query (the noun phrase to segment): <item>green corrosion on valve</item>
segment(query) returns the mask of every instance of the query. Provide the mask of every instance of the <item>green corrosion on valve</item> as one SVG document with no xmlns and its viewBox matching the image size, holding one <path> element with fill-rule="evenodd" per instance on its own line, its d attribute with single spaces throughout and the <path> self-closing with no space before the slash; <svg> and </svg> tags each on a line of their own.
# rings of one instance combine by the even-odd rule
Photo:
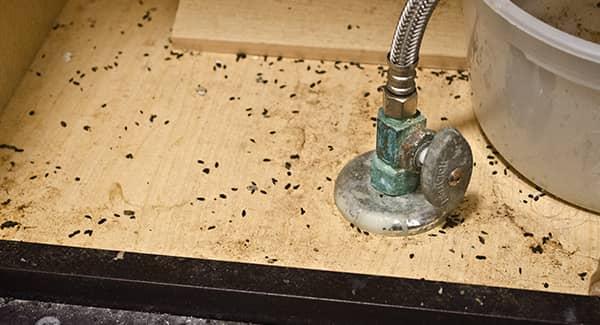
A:
<svg viewBox="0 0 600 325">
<path fill-rule="evenodd" d="M 373 156 L 371 166 L 371 183 L 374 188 L 387 195 L 396 196 L 402 195 L 416 191 L 419 184 L 420 175 L 416 169 L 410 163 L 414 157 L 408 157 L 407 155 L 414 154 L 414 150 L 405 150 L 411 148 L 414 144 L 414 134 L 422 132 L 425 128 L 426 124 L 426 118 L 418 112 L 412 117 L 398 119 L 386 116 L 383 107 L 379 109 L 377 123 L 376 154 Z"/>
</svg>

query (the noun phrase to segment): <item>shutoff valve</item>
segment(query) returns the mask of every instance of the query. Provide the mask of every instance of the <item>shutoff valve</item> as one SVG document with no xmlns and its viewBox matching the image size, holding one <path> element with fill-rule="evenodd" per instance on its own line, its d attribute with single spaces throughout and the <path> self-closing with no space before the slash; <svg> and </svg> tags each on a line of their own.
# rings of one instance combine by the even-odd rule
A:
<svg viewBox="0 0 600 325">
<path fill-rule="evenodd" d="M 429 230 L 445 220 L 446 216 L 459 205 L 463 199 L 471 177 L 473 162 L 470 146 L 457 129 L 446 128 L 436 132 L 426 128 L 426 118 L 418 109 L 418 99 L 415 81 L 419 48 L 426 25 L 436 5 L 438 0 L 408 0 L 401 15 L 388 58 L 388 77 L 383 93 L 383 106 L 378 111 L 376 149 L 354 158 L 340 171 L 335 186 L 335 202 L 344 217 L 365 231 L 390 235 L 410 235 Z"/>
</svg>

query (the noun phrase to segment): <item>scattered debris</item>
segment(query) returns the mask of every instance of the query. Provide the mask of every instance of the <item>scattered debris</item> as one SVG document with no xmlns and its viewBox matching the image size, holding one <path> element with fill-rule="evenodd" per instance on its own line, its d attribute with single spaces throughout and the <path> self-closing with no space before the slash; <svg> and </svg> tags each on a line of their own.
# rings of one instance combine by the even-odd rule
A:
<svg viewBox="0 0 600 325">
<path fill-rule="evenodd" d="M 11 228 L 18 227 L 22 224 L 21 223 L 9 220 L 8 220 L 0 224 L 0 230 Z"/>
<path fill-rule="evenodd" d="M 64 62 L 68 63 L 69 62 L 72 60 L 72 56 L 73 56 L 71 52 L 65 52 L 63 56 L 63 58 Z"/>
<path fill-rule="evenodd" d="M 538 245 L 531 246 L 530 248 L 533 253 L 542 254 L 544 250 L 543 249 L 541 245 L 537 244 Z"/>
<path fill-rule="evenodd" d="M 13 145 L 7 144 L 0 144 L 0 149 L 7 149 L 12 150 L 16 152 L 22 152 L 25 150 L 20 148 L 19 148 Z"/>
<path fill-rule="evenodd" d="M 207 89 L 201 85 L 199 84 L 198 84 L 195 90 L 198 95 L 201 96 L 205 96 L 207 93 Z"/>
<path fill-rule="evenodd" d="M 125 252 L 123 251 L 119 251 L 113 259 L 115 261 L 119 260 L 123 260 L 124 258 Z"/>
</svg>

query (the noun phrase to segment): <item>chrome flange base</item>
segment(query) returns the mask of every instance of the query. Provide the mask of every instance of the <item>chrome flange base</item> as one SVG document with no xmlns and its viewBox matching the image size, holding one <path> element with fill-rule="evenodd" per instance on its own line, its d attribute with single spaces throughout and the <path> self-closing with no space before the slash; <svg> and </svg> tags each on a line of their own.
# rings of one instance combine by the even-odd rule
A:
<svg viewBox="0 0 600 325">
<path fill-rule="evenodd" d="M 370 151 L 359 156 L 350 161 L 339 174 L 336 180 L 334 193 L 336 205 L 346 219 L 361 229 L 369 232 L 393 236 L 400 236 L 411 235 L 429 230 L 444 220 L 446 213 L 442 210 L 431 205 L 419 189 L 415 192 L 400 196 L 387 196 L 374 189 L 370 182 L 370 169 L 371 161 L 374 151 Z"/>
</svg>

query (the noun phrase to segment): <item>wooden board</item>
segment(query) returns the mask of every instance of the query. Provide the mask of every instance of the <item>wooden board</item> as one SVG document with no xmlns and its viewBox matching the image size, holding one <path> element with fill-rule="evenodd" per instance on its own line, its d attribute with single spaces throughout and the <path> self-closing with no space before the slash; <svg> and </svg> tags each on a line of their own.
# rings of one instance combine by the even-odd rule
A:
<svg viewBox="0 0 600 325">
<path fill-rule="evenodd" d="M 404 5 L 404 1 L 390 0 L 363 1 L 359 0 L 327 0 L 323 1 L 301 0 L 252 0 L 246 1 L 224 0 L 203 1 L 195 0 L 180 0 L 174 25 L 172 37 L 175 47 L 226 53 L 244 52 L 250 54 L 316 59 L 353 61 L 364 63 L 385 64 L 396 23 Z M 436 9 L 425 34 L 419 63 L 424 67 L 449 68 L 465 68 L 467 49 L 461 0 L 442 0 Z"/>
<path fill-rule="evenodd" d="M 47 0 L 43 1 L 27 0 L 3 0 L 0 4 L 2 11 L 0 11 L 0 106 L 1 110 L 11 97 L 13 91 L 18 85 L 24 73 L 31 63 L 35 54 L 44 41 L 46 36 L 52 25 L 54 19 L 63 7 L 66 0 Z"/>
<path fill-rule="evenodd" d="M 418 79 L 421 107 L 433 129 L 448 126 L 459 127 L 472 145 L 476 165 L 466 199 L 446 228 L 407 238 L 390 238 L 360 233 L 341 217 L 333 202 L 333 180 L 345 163 L 358 154 L 374 148 L 375 131 L 372 120 L 382 100 L 377 90 L 385 78 L 378 66 L 254 57 L 236 60 L 235 55 L 173 51 L 168 39 L 176 8 L 176 1 L 68 1 L 59 22 L 74 22 L 51 32 L 30 70 L 43 72 L 41 77 L 30 71 L 0 117 L 0 143 L 15 145 L 22 153 L 7 147 L 0 149 L 0 238 L 67 245 L 396 276 L 584 294 L 588 292 L 590 277 L 598 265 L 600 217 L 541 194 L 512 171 L 486 142 L 471 111 L 470 82 L 456 78 L 457 71 L 421 70 Z M 73 54 L 71 62 L 63 61 L 67 50 Z"/>
</svg>

